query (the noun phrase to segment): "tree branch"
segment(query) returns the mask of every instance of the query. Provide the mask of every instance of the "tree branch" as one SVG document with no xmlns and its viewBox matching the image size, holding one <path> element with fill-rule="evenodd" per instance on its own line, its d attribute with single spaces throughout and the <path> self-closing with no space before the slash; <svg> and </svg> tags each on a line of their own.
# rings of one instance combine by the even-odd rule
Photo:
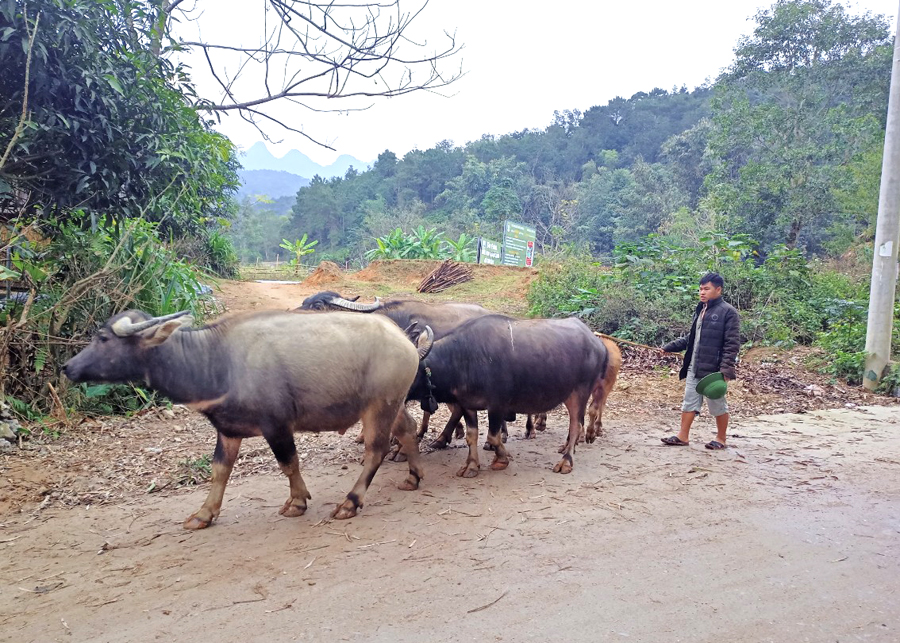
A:
<svg viewBox="0 0 900 643">
<path fill-rule="evenodd" d="M 28 118 L 28 103 L 30 79 L 30 70 L 34 43 L 38 29 L 41 14 L 39 11 L 35 19 L 33 31 L 29 35 L 29 42 L 25 68 L 23 98 L 21 115 L 17 125 L 2 157 L 0 157 L 0 171 L 4 167 L 17 141 L 21 136 Z M 26 9 L 24 14 L 24 18 L 27 30 L 28 17 Z"/>
<path fill-rule="evenodd" d="M 444 31 L 446 46 L 420 56 L 408 55 L 408 48 L 424 48 L 429 45 L 408 35 L 407 30 L 428 4 L 427 0 L 411 12 L 402 12 L 399 0 L 366 2 L 317 2 L 309 0 L 264 0 L 265 8 L 277 16 L 276 25 L 266 15 L 261 44 L 252 46 L 228 42 L 212 42 L 205 38 L 179 39 L 176 44 L 182 49 L 201 49 L 210 73 L 222 91 L 221 99 L 198 101 L 196 109 L 210 113 L 239 112 L 258 128 L 261 118 L 315 140 L 265 113 L 267 104 L 282 101 L 337 99 L 352 105 L 333 108 L 302 106 L 322 112 L 354 111 L 371 107 L 373 99 L 395 97 L 422 90 L 436 92 L 464 76 L 462 66 L 447 75 L 440 68 L 444 62 L 463 51 L 454 34 Z M 183 0 L 158 0 L 168 14 Z M 236 72 L 228 73 L 225 68 L 235 69 L 235 54 L 237 58 Z"/>
</svg>

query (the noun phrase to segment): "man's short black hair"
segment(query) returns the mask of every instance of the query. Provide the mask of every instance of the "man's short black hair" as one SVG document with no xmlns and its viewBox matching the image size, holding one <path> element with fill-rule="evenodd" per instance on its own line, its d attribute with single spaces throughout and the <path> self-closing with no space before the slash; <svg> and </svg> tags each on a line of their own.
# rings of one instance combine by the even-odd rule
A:
<svg viewBox="0 0 900 643">
<path fill-rule="evenodd" d="M 705 284 L 710 283 L 715 287 L 722 288 L 724 287 L 724 280 L 718 273 L 712 272 L 708 273 L 701 278 L 699 283 L 701 286 Z"/>
</svg>

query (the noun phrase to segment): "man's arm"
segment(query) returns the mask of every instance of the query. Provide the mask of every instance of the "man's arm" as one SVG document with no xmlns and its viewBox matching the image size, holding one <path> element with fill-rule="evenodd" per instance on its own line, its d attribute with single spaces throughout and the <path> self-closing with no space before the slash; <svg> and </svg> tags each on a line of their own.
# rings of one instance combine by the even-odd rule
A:
<svg viewBox="0 0 900 643">
<path fill-rule="evenodd" d="M 736 310 L 727 314 L 724 325 L 724 334 L 720 370 L 725 378 L 731 380 L 736 379 L 736 364 L 740 346 L 740 317 Z"/>
<path fill-rule="evenodd" d="M 666 352 L 673 353 L 681 352 L 687 349 L 688 342 L 689 336 L 686 335 L 678 339 L 663 346 L 662 350 Z"/>
</svg>

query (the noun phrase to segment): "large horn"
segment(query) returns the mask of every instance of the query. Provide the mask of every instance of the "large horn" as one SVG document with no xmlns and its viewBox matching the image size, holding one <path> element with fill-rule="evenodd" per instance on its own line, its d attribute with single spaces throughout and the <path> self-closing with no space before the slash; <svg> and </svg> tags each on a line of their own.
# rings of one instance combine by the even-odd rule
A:
<svg viewBox="0 0 900 643">
<path fill-rule="evenodd" d="M 424 359 L 430 351 L 434 342 L 434 333 L 430 326 L 426 325 L 423 333 L 419 335 L 418 342 L 418 347 L 417 349 L 420 360 Z M 422 343 L 422 335 L 426 336 L 425 337 L 424 343 Z"/>
<path fill-rule="evenodd" d="M 129 317 L 123 317 L 115 322 L 110 329 L 119 337 L 126 337 L 156 325 L 187 315 L 190 311 L 185 310 L 172 314 L 154 318 L 134 324 Z"/>
<path fill-rule="evenodd" d="M 379 300 L 372 304 L 368 304 L 360 303 L 342 298 L 343 297 L 335 297 L 330 302 L 332 305 L 349 310 L 360 312 L 372 312 L 382 307 L 382 305 Z"/>
<path fill-rule="evenodd" d="M 411 341 L 416 344 L 419 335 L 422 331 L 417 331 L 418 321 L 412 321 L 404 330 L 404 332 Z"/>
</svg>

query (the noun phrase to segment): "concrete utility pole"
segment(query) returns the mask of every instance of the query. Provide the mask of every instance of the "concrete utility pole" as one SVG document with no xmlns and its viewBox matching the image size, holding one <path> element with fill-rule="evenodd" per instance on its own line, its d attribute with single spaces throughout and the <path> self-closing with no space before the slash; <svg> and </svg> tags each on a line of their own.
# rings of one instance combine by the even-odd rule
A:
<svg viewBox="0 0 900 643">
<path fill-rule="evenodd" d="M 865 350 L 867 354 L 863 384 L 866 389 L 873 390 L 878 386 L 891 355 L 891 341 L 896 284 L 898 273 L 898 244 L 900 240 L 900 10 L 898 10 L 891 81 L 888 108 L 875 241 Z"/>
</svg>

